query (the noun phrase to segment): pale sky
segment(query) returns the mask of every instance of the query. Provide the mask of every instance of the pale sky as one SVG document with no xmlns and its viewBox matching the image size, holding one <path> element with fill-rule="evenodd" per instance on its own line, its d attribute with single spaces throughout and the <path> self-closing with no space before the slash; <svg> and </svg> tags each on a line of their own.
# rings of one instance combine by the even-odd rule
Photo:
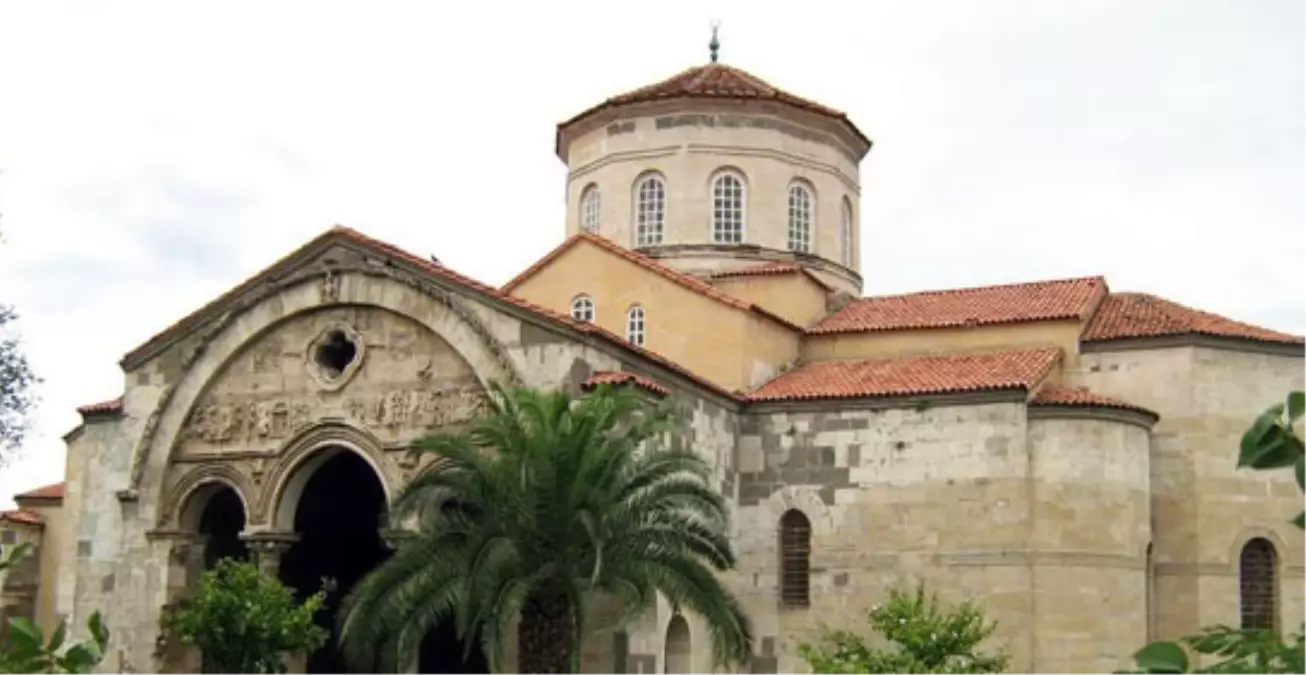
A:
<svg viewBox="0 0 1306 675">
<path fill-rule="evenodd" d="M 148 3 L 0 3 L 0 302 L 15 304 L 27 353 L 43 382 L 35 429 L 21 455 L 0 471 L 0 507 L 16 492 L 63 479 L 64 434 L 77 424 L 76 405 L 117 397 L 124 389 L 119 357 L 179 318 L 334 224 L 346 224 L 492 284 L 501 284 L 563 239 L 565 169 L 553 153 L 555 124 L 592 104 L 706 61 L 710 21 L 721 19 L 722 61 L 847 113 L 876 144 L 862 166 L 863 271 L 868 295 L 1103 273 L 1114 290 L 1144 291 L 1277 330 L 1306 333 L 1300 263 L 1306 253 L 1306 6 L 1299 0 L 890 1 L 773 3 L 710 0 L 693 2 L 351 3 Z"/>
</svg>

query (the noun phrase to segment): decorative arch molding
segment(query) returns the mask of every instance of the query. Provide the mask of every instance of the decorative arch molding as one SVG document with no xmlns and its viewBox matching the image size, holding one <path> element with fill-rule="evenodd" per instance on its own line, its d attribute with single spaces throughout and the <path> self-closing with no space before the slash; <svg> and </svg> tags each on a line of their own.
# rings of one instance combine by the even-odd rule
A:
<svg viewBox="0 0 1306 675">
<path fill-rule="evenodd" d="M 1231 574 L 1238 577 L 1241 555 L 1243 550 L 1250 541 L 1260 538 L 1269 541 L 1275 550 L 1277 571 L 1281 576 L 1286 568 L 1286 552 L 1290 550 L 1277 532 L 1270 528 L 1262 526 L 1250 526 L 1241 530 L 1235 538 L 1229 550 L 1227 565 Z"/>
<path fill-rule="evenodd" d="M 834 531 L 833 515 L 827 505 L 823 502 L 817 489 L 809 487 L 795 486 L 787 486 L 773 493 L 765 502 L 765 511 L 768 515 L 769 527 L 773 529 L 778 528 L 782 515 L 791 510 L 795 510 L 803 514 L 811 525 L 813 536 L 830 536 Z"/>
<path fill-rule="evenodd" d="M 294 509 L 304 485 L 314 472 L 315 465 L 337 454 L 331 450 L 355 452 L 371 466 L 382 486 L 388 504 L 393 494 L 393 490 L 401 481 L 401 470 L 394 457 L 386 454 L 380 441 L 368 431 L 344 422 L 334 421 L 313 426 L 291 438 L 279 448 L 275 462 L 268 473 L 265 485 L 258 497 L 250 517 L 250 524 L 256 529 L 268 527 L 276 531 L 293 532 Z"/>
<path fill-rule="evenodd" d="M 198 508 L 202 511 L 203 506 L 195 503 L 205 488 L 222 486 L 233 490 L 241 501 L 247 518 L 251 516 L 251 488 L 245 476 L 230 463 L 217 462 L 204 464 L 186 473 L 168 492 L 160 511 L 157 526 L 160 531 L 197 532 L 198 516 L 194 510 Z"/>
<path fill-rule="evenodd" d="M 298 315 L 334 306 L 361 305 L 387 310 L 412 320 L 443 339 L 469 364 L 483 387 L 495 379 L 509 386 L 519 386 L 525 381 L 502 344 L 461 297 L 419 274 L 387 264 L 363 263 L 293 274 L 252 290 L 201 330 L 181 360 L 181 376 L 162 390 L 157 404 L 144 423 L 140 439 L 134 449 L 129 485 L 117 493 L 121 501 L 136 501 L 150 458 L 166 452 L 161 471 L 165 470 L 179 445 L 180 431 L 192 410 L 216 379 L 247 344 Z M 434 311 L 419 311 L 434 300 Z"/>
</svg>

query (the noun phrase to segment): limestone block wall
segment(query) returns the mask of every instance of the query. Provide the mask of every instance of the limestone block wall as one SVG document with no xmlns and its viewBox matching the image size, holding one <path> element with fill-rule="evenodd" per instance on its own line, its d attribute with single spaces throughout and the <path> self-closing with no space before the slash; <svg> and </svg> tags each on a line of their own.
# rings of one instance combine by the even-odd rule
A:
<svg viewBox="0 0 1306 675">
<path fill-rule="evenodd" d="M 1273 542 L 1279 557 L 1280 588 L 1278 593 L 1281 626 L 1297 626 L 1302 620 L 1303 537 L 1288 521 L 1301 509 L 1301 496 L 1289 471 L 1269 473 L 1235 470 L 1240 436 L 1263 409 L 1282 400 L 1289 390 L 1303 388 L 1302 351 L 1253 345 L 1188 341 L 1087 348 L 1076 368 L 1067 368 L 1066 382 L 1150 408 L 1161 416 L 1153 431 L 1151 469 L 1154 607 L 1153 628 L 1156 639 L 1174 638 L 1214 623 L 1239 624 L 1237 554 L 1252 536 L 1263 536 Z"/>
<path fill-rule="evenodd" d="M 1110 672 L 1128 665 L 1126 658 L 1146 642 L 1148 613 L 1146 551 L 1150 538 L 1149 466 L 1150 422 L 1129 414 L 1100 410 L 1034 409 L 1030 409 L 1029 444 L 1032 467 L 1032 539 L 1030 550 L 1034 576 L 1033 611 L 1030 625 L 1038 672 Z"/>
<path fill-rule="evenodd" d="M 799 643 L 816 639 L 821 624 L 856 630 L 866 627 L 865 615 L 874 603 L 885 600 L 889 587 L 924 579 L 948 601 L 975 597 L 1002 626 L 995 642 L 1013 651 L 1015 669 L 1027 669 L 1032 661 L 1029 633 L 1031 570 L 1021 551 L 1030 537 L 1027 428 L 1023 400 L 978 400 L 974 403 L 889 409 L 797 410 L 742 415 L 738 440 L 740 569 L 731 579 L 754 619 L 759 643 L 754 672 L 802 672 L 806 666 L 796 654 Z M 796 507 L 812 523 L 811 600 L 809 608 L 783 608 L 779 601 L 778 523 L 783 513 Z"/>
</svg>

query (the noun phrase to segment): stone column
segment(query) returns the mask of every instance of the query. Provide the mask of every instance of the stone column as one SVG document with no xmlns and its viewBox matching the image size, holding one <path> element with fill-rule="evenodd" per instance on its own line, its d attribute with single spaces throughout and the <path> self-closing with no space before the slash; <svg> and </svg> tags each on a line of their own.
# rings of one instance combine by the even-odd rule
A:
<svg viewBox="0 0 1306 675">
<path fill-rule="evenodd" d="M 300 535 L 296 533 L 280 532 L 252 532 L 239 535 L 254 556 L 255 562 L 261 573 L 275 579 L 279 578 L 280 565 L 282 556 L 300 539 Z"/>
<path fill-rule="evenodd" d="M 175 531 L 155 531 L 147 535 L 150 539 L 161 542 L 167 547 L 166 594 L 165 604 L 159 609 L 162 623 L 177 609 L 180 603 L 193 595 L 203 574 L 207 537 L 196 533 Z M 156 635 L 154 657 L 155 672 L 198 672 L 201 662 L 199 650 L 183 644 L 166 630 L 162 630 Z"/>
</svg>

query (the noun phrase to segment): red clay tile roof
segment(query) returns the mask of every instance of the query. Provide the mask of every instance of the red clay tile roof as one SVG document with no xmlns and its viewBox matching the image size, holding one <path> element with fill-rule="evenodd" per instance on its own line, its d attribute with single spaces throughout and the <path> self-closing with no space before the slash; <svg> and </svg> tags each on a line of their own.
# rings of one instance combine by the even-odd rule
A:
<svg viewBox="0 0 1306 675">
<path fill-rule="evenodd" d="M 670 390 L 658 383 L 646 377 L 632 373 L 624 372 L 601 371 L 596 373 L 582 383 L 582 389 L 586 391 L 592 390 L 598 386 L 604 384 L 619 386 L 632 384 L 648 391 L 664 397 L 670 394 Z"/>
<path fill-rule="evenodd" d="M 12 522 L 17 524 L 42 527 L 44 526 L 44 518 L 40 515 L 34 512 L 21 509 L 0 512 L 0 521 L 5 521 Z"/>
<path fill-rule="evenodd" d="M 761 276 L 778 276 L 801 273 L 805 275 L 816 284 L 827 290 L 834 290 L 831 286 L 806 268 L 794 263 L 784 262 L 770 262 L 764 264 L 719 272 L 712 274 L 710 278 L 715 279 Z"/>
<path fill-rule="evenodd" d="M 84 415 L 90 414 L 113 413 L 121 412 L 123 408 L 123 398 L 121 397 L 115 399 L 86 405 L 78 407 L 77 412 Z"/>
<path fill-rule="evenodd" d="M 905 295 L 870 297 L 855 300 L 838 312 L 824 319 L 808 331 L 813 334 L 841 333 L 969 326 L 1087 318 L 1107 291 L 1105 278 L 1093 277 L 914 293 Z"/>
<path fill-rule="evenodd" d="M 687 69 L 666 79 L 610 98 L 557 125 L 560 139 L 563 129 L 604 110 L 626 105 L 674 99 L 709 99 L 754 100 L 777 102 L 834 119 L 844 124 L 861 140 L 869 146 L 871 142 L 844 113 L 779 89 L 746 71 L 719 63 L 710 63 Z"/>
<path fill-rule="evenodd" d="M 1156 413 L 1141 406 L 1087 391 L 1083 389 L 1050 385 L 1041 388 L 1029 404 L 1035 406 L 1082 407 L 1099 407 L 1112 408 L 1140 412 L 1153 417 L 1159 417 Z"/>
<path fill-rule="evenodd" d="M 65 486 L 65 482 L 61 482 L 44 486 L 13 496 L 15 500 L 44 499 L 62 499 L 64 496 Z"/>
<path fill-rule="evenodd" d="M 749 401 L 784 401 L 884 397 L 976 392 L 1015 389 L 1031 390 L 1046 376 L 1061 357 L 1061 350 L 1050 348 L 957 355 L 921 356 L 887 359 L 818 362 L 800 366 L 767 383 L 747 397 Z"/>
<path fill-rule="evenodd" d="M 300 256 L 312 251 L 332 240 L 341 239 L 378 253 L 398 259 L 433 277 L 442 278 L 458 286 L 527 311 L 547 320 L 585 334 L 593 335 L 682 376 L 709 390 L 736 401 L 736 394 L 707 380 L 659 354 L 633 344 L 619 336 L 590 323 L 576 321 L 569 316 L 534 304 L 454 271 L 444 266 L 363 234 L 351 228 L 337 225 L 171 326 L 125 356 L 122 361 L 126 364 L 138 359 L 156 345 L 169 339 L 175 334 L 203 323 L 209 313 L 267 279 L 273 277 L 280 267 Z"/>
<path fill-rule="evenodd" d="M 783 325 L 792 330 L 803 332 L 802 327 L 755 304 L 729 294 L 696 277 L 680 272 L 644 255 L 620 246 L 604 237 L 588 233 L 578 233 L 570 237 L 559 246 L 505 284 L 502 288 L 503 293 L 510 293 L 528 279 L 547 266 L 567 251 L 582 242 L 588 242 L 625 260 L 657 274 L 694 292 L 740 310 L 748 311 Z"/>
<path fill-rule="evenodd" d="M 1198 335 L 1233 338 L 1264 342 L 1303 345 L 1306 341 L 1303 337 L 1279 332 L 1243 323 L 1210 313 L 1190 308 L 1168 300 L 1144 293 L 1111 293 L 1103 302 L 1081 336 L 1084 343 L 1119 339 L 1187 335 Z"/>
</svg>

